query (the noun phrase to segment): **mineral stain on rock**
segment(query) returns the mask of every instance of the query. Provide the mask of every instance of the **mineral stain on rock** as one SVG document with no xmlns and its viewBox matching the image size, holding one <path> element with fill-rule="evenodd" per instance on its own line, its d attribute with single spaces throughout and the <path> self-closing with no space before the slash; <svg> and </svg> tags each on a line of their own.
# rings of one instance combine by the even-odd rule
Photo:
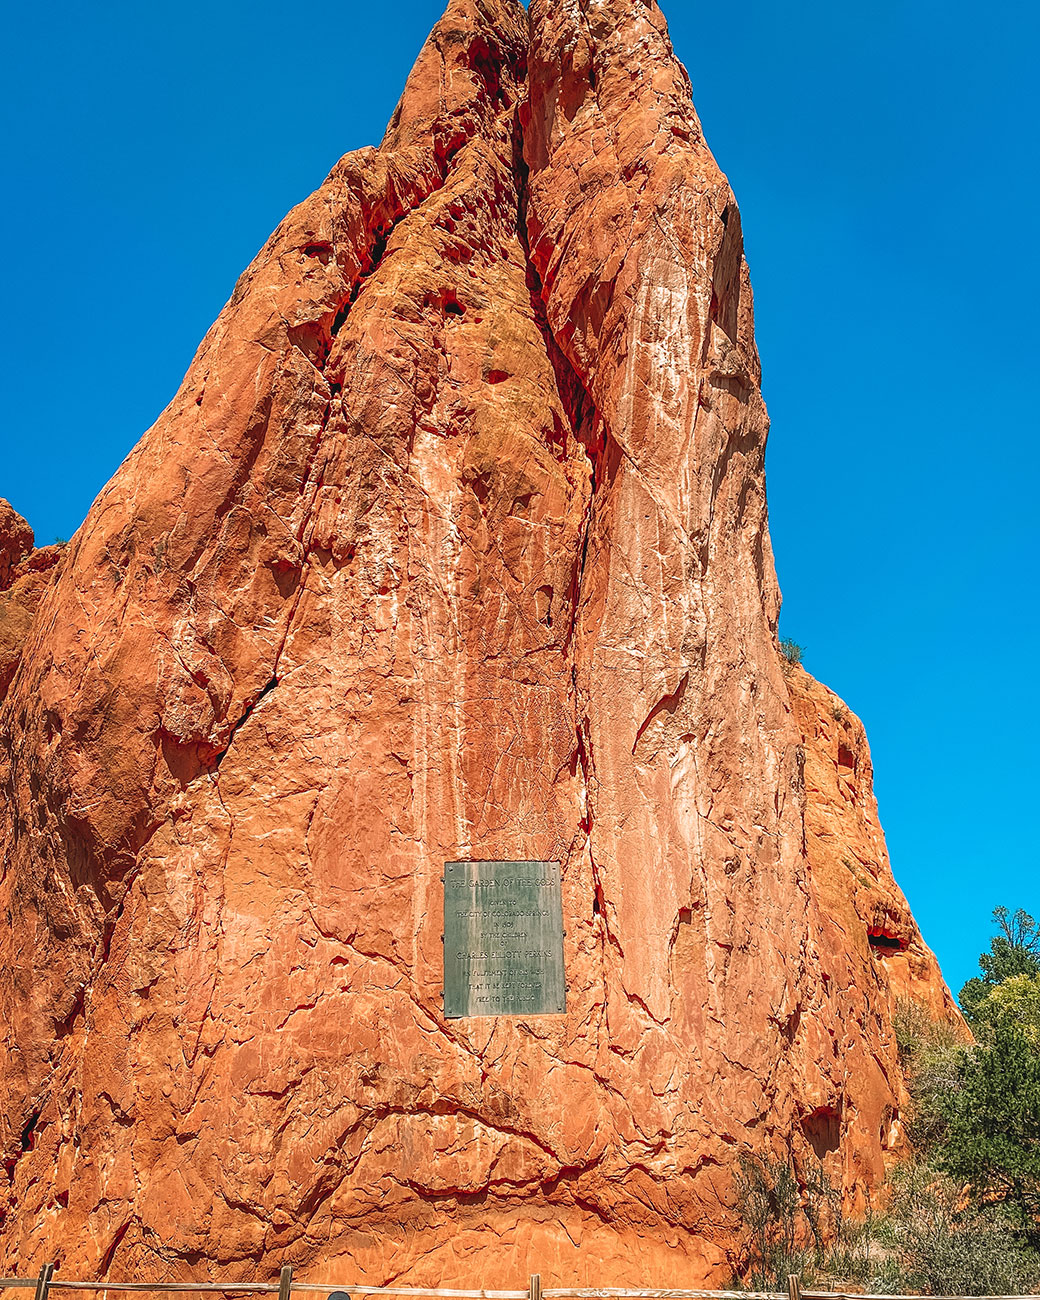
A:
<svg viewBox="0 0 1040 1300">
<path fill-rule="evenodd" d="M 891 1022 L 897 997 L 956 1015 L 939 973 L 890 874 L 861 725 L 799 669 L 784 673 L 763 480 L 767 427 L 737 204 L 706 143 L 660 10 L 647 0 L 453 0 L 420 55 L 382 145 L 348 155 L 266 243 L 204 341 L 179 393 L 100 496 L 60 566 L 34 569 L 14 512 L 0 514 L 0 754 L 2 820 L 0 1269 L 25 1275 L 59 1254 L 67 1277 L 270 1277 L 284 1261 L 314 1279 L 510 1286 L 533 1270 L 558 1283 L 689 1287 L 727 1277 L 736 1245 L 732 1171 L 740 1151 L 771 1147 L 823 1162 L 854 1198 L 882 1177 L 904 1096 Z M 442 870 L 452 860 L 561 862 L 568 990 L 566 1016 L 444 1019 L 442 1004 Z"/>
</svg>

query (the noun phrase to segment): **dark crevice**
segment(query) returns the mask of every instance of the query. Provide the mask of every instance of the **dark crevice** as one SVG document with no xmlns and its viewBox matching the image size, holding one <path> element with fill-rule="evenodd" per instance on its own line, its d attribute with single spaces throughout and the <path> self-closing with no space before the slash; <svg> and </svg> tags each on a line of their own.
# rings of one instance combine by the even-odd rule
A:
<svg viewBox="0 0 1040 1300">
<path fill-rule="evenodd" d="M 328 315 L 288 327 L 287 332 L 290 343 L 307 356 L 317 370 L 324 372 L 332 350 L 333 343 L 349 316 L 365 284 L 378 269 L 385 257 L 390 237 L 399 222 L 417 208 L 412 207 L 375 228 L 371 235 L 372 243 L 348 294 L 332 315 L 330 324 Z M 309 245 L 301 251 L 314 256 L 321 256 L 325 265 L 324 245 Z M 430 195 L 426 195 L 416 206 L 420 206 Z M 338 392 L 343 385 L 337 384 L 335 388 Z M 330 258 L 333 246 L 328 245 Z"/>
<path fill-rule="evenodd" d="M 868 933 L 868 939 L 871 947 L 883 953 L 900 952 L 905 951 L 909 946 L 907 942 L 894 934 L 878 929 L 871 929 Z"/>
<path fill-rule="evenodd" d="M 130 1226 L 130 1222 L 128 1219 L 116 1232 L 110 1244 L 106 1249 L 97 1269 L 98 1273 L 104 1278 L 113 1263 L 114 1257 Z"/>
<path fill-rule="evenodd" d="M 330 333 L 334 339 L 341 329 L 367 281 L 378 269 L 385 256 L 390 236 L 398 223 L 407 214 L 403 214 L 387 225 L 379 227 L 373 232 L 373 242 L 368 257 L 367 265 L 359 274 L 345 303 L 340 307 L 333 320 Z"/>
<path fill-rule="evenodd" d="M 263 699 L 267 697 L 278 685 L 278 677 L 272 677 L 253 702 L 247 705 L 243 713 L 231 729 L 225 748 L 216 755 L 213 762 L 213 768 L 218 769 L 229 751 L 239 730 L 252 715 Z"/>
<path fill-rule="evenodd" d="M 585 790 L 589 791 L 590 781 L 590 771 L 591 765 L 585 736 L 580 725 L 576 731 L 578 765 L 581 771 Z M 581 829 L 587 834 L 591 834 L 592 826 L 592 820 L 591 811 L 586 802 L 586 813 L 581 823 Z"/>
<path fill-rule="evenodd" d="M 567 419 L 569 434 L 586 449 L 592 466 L 593 486 L 595 491 L 598 465 L 605 442 L 605 436 L 596 432 L 604 427 L 592 399 L 579 375 L 560 347 L 549 325 L 541 278 L 532 260 L 527 231 L 527 212 L 528 200 L 527 183 L 528 169 L 521 156 L 517 161 L 519 190 L 519 210 L 518 235 L 525 256 L 527 286 L 536 323 L 542 336 L 556 382 L 557 391 Z M 565 435 L 562 451 L 565 456 L 568 452 Z"/>
<path fill-rule="evenodd" d="M 20 1137 L 20 1146 L 23 1153 L 31 1152 L 35 1146 L 35 1134 L 42 1112 L 36 1109 L 30 1116 L 22 1130 Z"/>
</svg>

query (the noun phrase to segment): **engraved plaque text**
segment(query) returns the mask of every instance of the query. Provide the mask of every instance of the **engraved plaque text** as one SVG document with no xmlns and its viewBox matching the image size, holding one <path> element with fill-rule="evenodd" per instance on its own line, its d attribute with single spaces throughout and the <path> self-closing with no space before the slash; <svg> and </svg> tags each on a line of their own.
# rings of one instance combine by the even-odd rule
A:
<svg viewBox="0 0 1040 1300">
<path fill-rule="evenodd" d="M 446 1017 L 564 1014 L 566 1006 L 560 866 L 557 862 L 452 862 L 445 865 L 444 900 L 444 1006 Z"/>
</svg>

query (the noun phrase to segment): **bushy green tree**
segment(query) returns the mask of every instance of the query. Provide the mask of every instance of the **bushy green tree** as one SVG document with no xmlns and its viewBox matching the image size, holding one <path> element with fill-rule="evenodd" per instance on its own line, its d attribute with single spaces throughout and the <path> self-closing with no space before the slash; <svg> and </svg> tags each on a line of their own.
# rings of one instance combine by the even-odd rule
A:
<svg viewBox="0 0 1040 1300">
<path fill-rule="evenodd" d="M 949 1100 L 946 1126 L 933 1155 L 935 1167 L 966 1186 L 974 1203 L 983 1206 L 1003 1205 L 1018 1228 L 1036 1241 L 1040 1206 L 1040 1054 L 1014 1026 L 1002 1025 L 995 1030 L 993 1043 L 964 1054 L 959 1088 Z"/>
<path fill-rule="evenodd" d="M 1012 915 L 1006 907 L 998 907 L 992 915 L 1000 931 L 992 938 L 989 952 L 980 955 L 979 963 L 982 975 L 966 982 L 961 991 L 960 1004 L 968 1021 L 974 1028 L 977 1022 L 984 1025 L 986 1021 L 978 1021 L 979 1007 L 994 988 L 1009 979 L 1022 975 L 1033 976 L 1040 975 L 1040 923 L 1020 908 Z"/>
<path fill-rule="evenodd" d="M 976 1036 L 989 1042 L 998 1027 L 1005 1026 L 1016 1027 L 1034 1049 L 1040 1049 L 1040 975 L 1021 974 L 1006 979 L 991 989 L 973 1006 L 973 1025 Z"/>
</svg>

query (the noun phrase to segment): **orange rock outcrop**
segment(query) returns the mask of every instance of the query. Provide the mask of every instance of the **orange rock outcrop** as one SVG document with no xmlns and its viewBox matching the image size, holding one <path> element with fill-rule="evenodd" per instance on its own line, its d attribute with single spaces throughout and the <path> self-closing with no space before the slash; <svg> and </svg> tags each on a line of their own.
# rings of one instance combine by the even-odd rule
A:
<svg viewBox="0 0 1040 1300">
<path fill-rule="evenodd" d="M 33 528 L 4 500 L 0 498 L 0 704 L 6 695 L 20 661 L 36 610 L 53 576 L 53 571 L 62 553 L 62 545 L 35 548 Z"/>
<path fill-rule="evenodd" d="M 766 424 L 739 212 L 704 137 L 659 8 L 645 0 L 454 0 L 421 53 L 381 147 L 346 155 L 319 190 L 285 219 L 241 279 L 171 404 L 99 497 L 32 620 L 0 722 L 3 809 L 0 1268 L 25 1274 L 57 1255 L 66 1274 L 174 1278 L 297 1272 L 343 1282 L 514 1285 L 536 1270 L 549 1282 L 690 1286 L 727 1277 L 737 1257 L 732 1171 L 742 1151 L 791 1148 L 802 1162 L 820 1157 L 851 1192 L 881 1178 L 903 1095 L 891 1023 L 897 994 L 953 1014 L 938 971 L 892 880 L 876 820 L 862 729 L 827 716 L 830 695 L 782 665 L 764 486 Z M 441 875 L 447 859 L 550 859 L 562 863 L 568 993 L 567 1016 L 445 1021 L 441 1009 Z"/>
<path fill-rule="evenodd" d="M 878 999 L 891 1003 L 917 1002 L 936 1020 L 960 1024 L 960 1014 L 937 970 L 934 956 L 925 943 L 904 896 L 893 877 L 873 791 L 873 768 L 864 726 L 839 697 L 799 667 L 790 671 L 788 681 L 795 717 L 803 734 L 806 848 L 815 888 L 832 931 L 832 945 L 856 950 L 861 971 L 871 971 Z"/>
</svg>

